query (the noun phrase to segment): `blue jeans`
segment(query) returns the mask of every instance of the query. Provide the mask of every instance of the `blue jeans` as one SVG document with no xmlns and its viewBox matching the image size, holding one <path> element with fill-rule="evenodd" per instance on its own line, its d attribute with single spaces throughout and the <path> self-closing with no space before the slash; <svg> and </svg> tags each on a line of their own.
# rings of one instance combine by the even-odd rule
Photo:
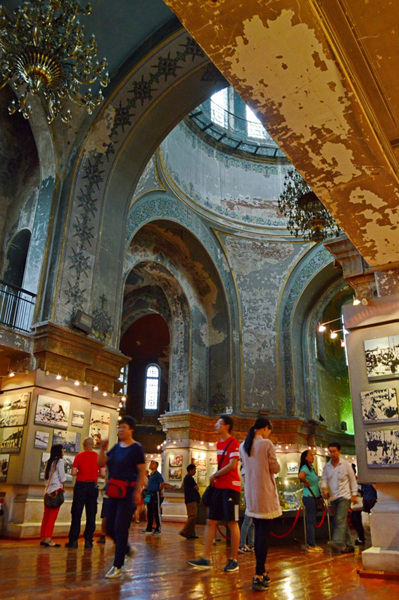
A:
<svg viewBox="0 0 399 600">
<path fill-rule="evenodd" d="M 317 508 L 315 499 L 311 496 L 303 496 L 302 499 L 305 508 L 306 528 L 307 544 L 312 547 L 316 547 L 315 533 L 315 529 L 317 513 Z"/>
<path fill-rule="evenodd" d="M 332 544 L 337 548 L 342 550 L 347 546 L 352 546 L 353 543 L 348 524 L 347 525 L 349 507 L 350 509 L 351 499 L 339 498 L 331 501 L 331 505 L 334 512 Z"/>
<path fill-rule="evenodd" d="M 254 545 L 254 535 L 255 529 L 252 517 L 245 515 L 244 520 L 241 527 L 240 547 L 245 546 L 247 542 L 248 537 L 248 546 L 253 547 Z"/>
</svg>

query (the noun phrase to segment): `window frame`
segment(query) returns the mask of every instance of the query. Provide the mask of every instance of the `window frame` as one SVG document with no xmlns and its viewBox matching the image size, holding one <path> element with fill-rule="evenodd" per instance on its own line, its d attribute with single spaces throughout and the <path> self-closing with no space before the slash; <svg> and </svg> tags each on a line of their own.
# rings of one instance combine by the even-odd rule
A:
<svg viewBox="0 0 399 600">
<path fill-rule="evenodd" d="M 146 366 L 145 372 L 144 387 L 144 411 L 151 412 L 159 410 L 160 389 L 161 379 L 161 370 L 158 364 L 154 363 L 151 363 Z M 157 381 L 156 402 L 156 406 L 150 406 L 152 407 L 147 406 L 147 385 L 148 381 Z M 148 375 L 148 373 L 151 368 L 155 368 L 157 371 L 157 377 Z"/>
</svg>

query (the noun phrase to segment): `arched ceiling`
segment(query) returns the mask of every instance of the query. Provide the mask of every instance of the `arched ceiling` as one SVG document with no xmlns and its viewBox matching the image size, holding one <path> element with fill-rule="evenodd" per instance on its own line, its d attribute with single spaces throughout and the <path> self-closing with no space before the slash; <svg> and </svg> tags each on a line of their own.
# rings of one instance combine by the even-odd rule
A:
<svg viewBox="0 0 399 600">
<path fill-rule="evenodd" d="M 165 0 L 197 42 L 245 101 L 254 108 L 272 136 L 331 212 L 370 266 L 380 267 L 399 262 L 399 237 L 396 232 L 399 221 L 399 166 L 397 161 L 399 150 L 399 123 L 398 119 L 399 89 L 396 83 L 396 72 L 399 56 L 397 40 L 399 25 L 399 4 L 391 0 L 372 2 L 356 0 L 272 0 L 265 2 L 249 0 Z"/>
</svg>

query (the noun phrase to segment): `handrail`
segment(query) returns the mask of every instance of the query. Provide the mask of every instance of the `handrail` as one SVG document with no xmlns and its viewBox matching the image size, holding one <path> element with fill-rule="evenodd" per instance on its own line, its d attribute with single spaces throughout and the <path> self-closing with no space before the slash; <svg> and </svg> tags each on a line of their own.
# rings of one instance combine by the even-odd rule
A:
<svg viewBox="0 0 399 600">
<path fill-rule="evenodd" d="M 34 308 L 35 304 L 36 294 L 0 279 L 0 323 L 13 329 L 26 332 L 30 332 Z"/>
<path fill-rule="evenodd" d="M 19 292 L 21 292 L 30 296 L 33 298 L 37 295 L 29 291 L 8 282 L 4 280 L 0 279 L 0 285 L 4 285 L 14 289 Z"/>
</svg>

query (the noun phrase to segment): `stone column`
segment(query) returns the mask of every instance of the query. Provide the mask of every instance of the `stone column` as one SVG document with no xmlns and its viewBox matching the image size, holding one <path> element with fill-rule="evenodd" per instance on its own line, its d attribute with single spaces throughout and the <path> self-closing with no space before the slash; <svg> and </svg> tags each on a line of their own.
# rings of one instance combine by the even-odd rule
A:
<svg viewBox="0 0 399 600">
<path fill-rule="evenodd" d="M 344 236 L 326 244 L 327 248 L 342 268 L 343 276 L 354 289 L 357 297 L 361 302 L 358 306 L 347 305 L 343 310 L 345 327 L 349 332 L 346 338 L 349 371 L 351 376 L 351 390 L 355 429 L 355 435 L 360 483 L 375 483 L 379 499 L 370 516 L 370 523 L 372 547 L 362 553 L 363 568 L 372 571 L 399 572 L 399 463 L 395 464 L 396 456 L 391 456 L 393 463 L 388 466 L 382 464 L 370 466 L 373 460 L 380 461 L 378 457 L 373 459 L 367 448 L 367 436 L 369 432 L 399 430 L 398 422 L 380 420 L 374 423 L 366 420 L 362 411 L 361 392 L 394 388 L 399 399 L 399 378 L 389 372 L 387 378 L 375 379 L 367 374 L 364 349 L 364 341 L 399 335 L 399 270 L 394 268 L 370 268 L 350 241 Z"/>
</svg>

